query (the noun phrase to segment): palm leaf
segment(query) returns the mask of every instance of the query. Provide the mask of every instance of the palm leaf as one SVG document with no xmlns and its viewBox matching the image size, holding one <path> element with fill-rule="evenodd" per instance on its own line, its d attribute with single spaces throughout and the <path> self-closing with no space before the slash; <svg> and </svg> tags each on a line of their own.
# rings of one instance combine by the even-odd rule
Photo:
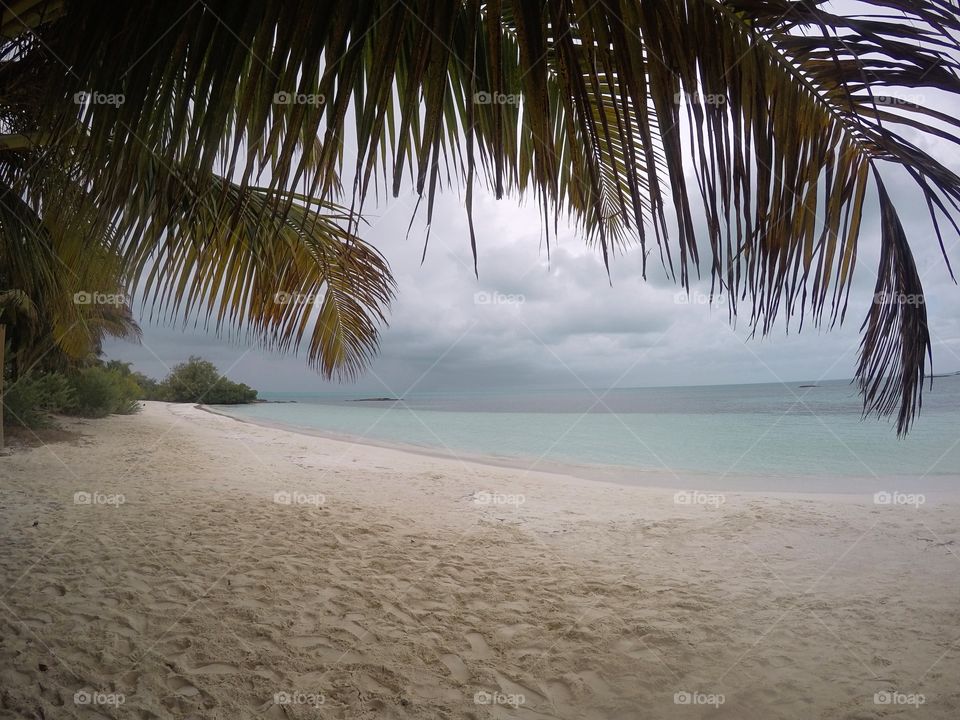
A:
<svg viewBox="0 0 960 720">
<path fill-rule="evenodd" d="M 132 289 L 151 299 L 152 310 L 167 319 L 201 316 L 219 332 L 231 327 L 245 329 L 266 347 L 284 352 L 295 351 L 306 344 L 308 360 L 326 376 L 355 377 L 376 353 L 379 323 L 386 322 L 386 309 L 395 291 L 388 265 L 380 253 L 347 230 L 349 211 L 327 201 L 311 208 L 305 197 L 261 188 L 242 188 L 217 176 L 186 171 L 167 173 L 157 162 L 139 181 L 155 183 L 151 205 L 133 212 L 127 207 L 121 221 L 122 249 L 133 278 Z M 280 203 L 288 209 L 282 217 L 270 210 Z"/>
<path fill-rule="evenodd" d="M 72 184 L 61 185 L 44 202 L 37 199 L 46 191 L 52 191 L 54 176 L 65 179 L 62 173 L 51 173 L 45 176 L 39 196 L 24 198 L 6 188 L 0 194 L 0 287 L 0 316 L 10 327 L 14 361 L 23 371 L 45 357 L 49 364 L 86 358 L 96 351 L 105 336 L 139 339 L 140 329 L 134 321 L 124 291 L 123 263 L 115 248 L 110 228 L 101 228 L 94 242 L 90 237 L 90 220 L 97 214 Z"/>
<path fill-rule="evenodd" d="M 190 169 L 191 177 L 229 176 L 235 193 L 254 192 L 259 199 L 258 222 L 285 224 L 297 212 L 294 189 L 326 203 L 336 198 L 344 165 L 343 140 L 354 126 L 360 143 L 345 233 L 352 234 L 367 193 L 382 181 L 395 195 L 408 180 L 425 199 L 429 225 L 436 194 L 447 181 L 465 184 L 472 243 L 472 183 L 483 182 L 497 193 L 532 194 L 541 208 L 547 234 L 565 212 L 608 261 L 615 252 L 652 234 L 666 269 L 687 287 L 703 270 L 729 299 L 731 314 L 748 314 L 755 329 L 768 333 L 776 321 L 794 315 L 830 325 L 844 318 L 867 196 L 878 190 L 882 227 L 878 291 L 897 297 L 923 293 L 894 202 L 882 188 L 885 167 L 905 167 L 925 198 L 941 247 L 945 222 L 956 230 L 960 178 L 923 148 L 923 139 L 955 139 L 956 120 L 918 104 L 886 104 L 879 89 L 905 86 L 917 92 L 960 93 L 957 61 L 958 4 L 948 0 L 873 0 L 874 13 L 831 14 L 822 0 L 589 0 L 455 2 L 364 0 L 349 4 L 275 0 L 258 2 L 151 0 L 119 7 L 91 0 L 74 0 L 61 19 L 35 23 L 29 36 L 4 14 L 4 27 L 14 29 L 7 53 L 44 80 L 44 91 L 21 115 L 31 120 L 11 134 L 68 139 L 81 176 L 106 213 L 129 206 L 144 213 L 158 184 L 142 180 L 154 165 Z M 858 373 L 866 410 L 897 414 L 899 431 L 905 432 L 919 404 L 929 346 L 924 305 L 908 308 L 876 303 L 866 319 Z M 123 104 L 73 104 L 75 92 L 123 94 Z M 317 104 L 273 103 L 277 91 L 322 96 Z M 477 92 L 521 96 L 523 105 L 477 102 Z M 248 311 L 243 291 L 226 301 Z M 266 168 L 270 174 L 263 191 L 252 191 Z M 181 183 L 168 177 L 161 197 Z M 83 138 L 69 137 L 79 120 Z"/>
</svg>

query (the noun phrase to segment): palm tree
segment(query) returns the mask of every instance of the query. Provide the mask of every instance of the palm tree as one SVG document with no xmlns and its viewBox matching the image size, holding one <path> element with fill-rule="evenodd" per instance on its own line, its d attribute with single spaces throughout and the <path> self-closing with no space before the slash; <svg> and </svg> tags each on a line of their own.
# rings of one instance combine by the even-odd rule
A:
<svg viewBox="0 0 960 720">
<path fill-rule="evenodd" d="M 477 181 L 501 195 L 532 195 L 541 208 L 547 238 L 564 213 L 607 261 L 637 243 L 645 256 L 655 243 L 665 271 L 687 288 L 703 271 L 729 302 L 731 317 L 749 310 L 750 326 L 763 333 L 793 314 L 830 327 L 844 318 L 867 199 L 876 193 L 881 225 L 877 296 L 865 319 L 857 373 L 866 412 L 897 415 L 898 431 L 905 432 L 919 407 L 930 341 L 920 280 L 897 208 L 884 183 L 892 170 L 904 169 L 924 199 L 942 249 L 944 223 L 957 231 L 960 177 L 923 147 L 928 140 L 957 141 L 958 119 L 933 109 L 925 99 L 960 92 L 957 0 L 874 0 L 869 11 L 831 12 L 826 0 L 570 0 L 352 1 L 145 0 L 122 7 L 96 0 L 20 0 L 2 14 L 5 60 L 0 71 L 4 113 L 0 178 L 11 191 L 28 197 L 37 180 L 33 159 L 47 157 L 68 171 L 100 210 L 95 225 L 114 223 L 131 284 L 176 316 L 198 305 L 220 326 L 250 327 L 268 344 L 290 350 L 300 344 L 306 323 L 314 322 L 309 357 L 328 374 L 358 371 L 371 356 L 392 286 L 383 259 L 356 236 L 369 192 L 399 191 L 407 176 L 426 203 L 428 223 L 441 184 L 464 186 L 469 236 L 477 260 L 471 197 Z M 273 293 L 326 291 L 330 312 L 276 309 Z M 896 101 L 885 95 L 890 87 L 907 88 L 914 97 Z M 358 139 L 355 159 L 344 151 L 351 130 Z M 333 205 L 346 196 L 349 210 Z"/>
<path fill-rule="evenodd" d="M 123 259 L 113 249 L 113 239 L 107 235 L 94 242 L 82 231 L 86 226 L 82 215 L 92 209 L 84 208 L 64 187 L 57 206 L 42 214 L 36 212 L 21 198 L 9 192 L 0 192 L 0 368 L 4 376 L 9 363 L 14 381 L 32 369 L 49 370 L 66 368 L 95 360 L 105 336 L 139 339 L 140 329 L 134 321 L 123 287 Z M 3 445 L 2 417 L 0 413 L 0 449 Z M 0 378 L 0 402 L 4 385 Z M 8 343 L 12 351 L 7 355 L 6 350 Z"/>
<path fill-rule="evenodd" d="M 4 384 L 5 378 L 7 338 L 6 333 L 8 316 L 23 315 L 31 319 L 36 317 L 36 311 L 30 298 L 24 293 L 18 290 L 0 290 L 0 452 L 4 449 L 5 444 L 3 420 L 4 408 Z"/>
</svg>

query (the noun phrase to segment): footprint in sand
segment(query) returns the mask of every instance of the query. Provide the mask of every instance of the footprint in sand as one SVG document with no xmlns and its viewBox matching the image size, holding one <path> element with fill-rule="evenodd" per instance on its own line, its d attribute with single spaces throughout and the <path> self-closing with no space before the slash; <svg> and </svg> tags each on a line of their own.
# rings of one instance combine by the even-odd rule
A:
<svg viewBox="0 0 960 720">
<path fill-rule="evenodd" d="M 387 602 L 383 602 L 383 609 L 393 616 L 400 620 L 407 625 L 414 625 L 415 621 L 412 617 L 395 606 Z"/>
<path fill-rule="evenodd" d="M 153 592 L 153 588 L 143 579 L 143 576 L 128 572 L 126 576 L 126 585 L 144 594 L 150 594 Z"/>
<path fill-rule="evenodd" d="M 538 634 L 535 627 L 527 623 L 516 623 L 514 624 L 505 624 L 498 627 L 493 634 L 495 639 L 504 643 L 513 643 L 517 637 L 526 634 Z"/>
<path fill-rule="evenodd" d="M 465 635 L 471 647 L 471 652 L 468 654 L 474 659 L 491 659 L 494 655 L 482 635 L 476 632 L 470 632 Z"/>
<path fill-rule="evenodd" d="M 613 646 L 615 650 L 631 658 L 638 659 L 642 659 L 649 654 L 649 647 L 641 641 L 637 639 L 628 636 L 619 638 Z"/>
<path fill-rule="evenodd" d="M 241 671 L 237 666 L 224 663 L 212 663 L 191 669 L 187 671 L 190 674 L 226 675 L 240 673 Z"/>
<path fill-rule="evenodd" d="M 134 637 L 143 635 L 147 628 L 147 618 L 137 613 L 127 612 L 129 613 L 118 613 L 118 617 L 113 629 L 116 632 L 127 637 Z"/>
<path fill-rule="evenodd" d="M 348 632 L 359 639 L 363 639 L 372 634 L 352 620 L 357 619 L 361 619 L 363 616 L 356 614 L 351 614 L 346 616 L 343 620 L 332 623 L 337 627 Z"/>
<path fill-rule="evenodd" d="M 184 697 L 194 697 L 200 694 L 200 690 L 191 684 L 184 678 L 177 676 L 173 676 L 167 680 L 167 684 L 170 689 L 177 694 Z"/>
<path fill-rule="evenodd" d="M 252 670 L 252 675 L 259 677 L 264 678 L 276 683 L 281 682 L 286 680 L 286 677 L 269 668 L 258 666 Z"/>
<path fill-rule="evenodd" d="M 265 649 L 271 652 L 281 652 L 280 646 L 270 638 L 262 637 L 258 637 L 254 638 L 247 639 L 248 644 Z"/>
<path fill-rule="evenodd" d="M 304 650 L 310 657 L 322 663 L 353 664 L 359 664 L 367 662 L 365 656 L 353 651 L 344 651 L 325 645 L 326 636 L 295 636 L 288 640 L 289 644 Z"/>
<path fill-rule="evenodd" d="M 22 620 L 27 626 L 36 627 L 51 623 L 54 618 L 48 613 L 40 611 L 36 611 L 31 614 L 23 616 Z"/>
<path fill-rule="evenodd" d="M 296 647 L 308 648 L 324 644 L 325 636 L 305 635 L 301 636 L 294 636 L 289 638 L 288 643 Z"/>
<path fill-rule="evenodd" d="M 526 704 L 539 703 L 544 702 L 545 698 L 539 693 L 528 687 L 514 681 L 498 672 L 494 671 L 494 675 L 501 690 L 505 693 L 514 695 L 523 696 Z"/>
<path fill-rule="evenodd" d="M 158 612 L 163 612 L 175 610 L 180 610 L 184 607 L 181 603 L 169 601 L 161 601 L 159 602 L 151 603 L 148 607 L 150 610 Z"/>
<path fill-rule="evenodd" d="M 549 702 L 555 706 L 560 707 L 568 705 L 574 701 L 576 696 L 576 691 L 567 683 L 559 679 L 553 679 L 546 682 L 546 690 Z"/>
<path fill-rule="evenodd" d="M 445 665 L 454 679 L 462 683 L 467 683 L 471 677 L 468 669 L 463 661 L 458 655 L 452 654 L 445 654 L 440 657 L 441 662 Z"/>
<path fill-rule="evenodd" d="M 127 657 L 133 652 L 133 644 L 128 640 L 119 636 L 114 636 L 111 640 L 109 646 L 115 654 L 121 657 Z"/>
</svg>

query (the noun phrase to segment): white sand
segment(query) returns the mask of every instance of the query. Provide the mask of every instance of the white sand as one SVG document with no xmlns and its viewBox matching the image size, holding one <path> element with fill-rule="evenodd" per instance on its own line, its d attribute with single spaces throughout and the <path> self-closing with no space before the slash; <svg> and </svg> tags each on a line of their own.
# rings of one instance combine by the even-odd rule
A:
<svg viewBox="0 0 960 720">
<path fill-rule="evenodd" d="M 85 438 L 0 457 L 0 528 L 4 544 L 0 606 L 0 717 L 265 718 L 960 718 L 960 505 L 946 501 L 919 507 L 873 505 L 871 498 L 727 495 L 721 507 L 676 505 L 673 491 L 628 487 L 468 463 L 302 435 L 238 422 L 189 407 L 151 403 L 139 416 L 71 423 Z M 97 502 L 123 493 L 124 504 L 74 504 L 77 492 L 98 493 Z M 520 505 L 477 503 L 477 491 L 514 496 Z M 695 700 L 719 705 L 677 704 L 675 693 L 701 693 Z M 292 493 L 292 504 L 274 502 L 277 493 Z"/>
</svg>

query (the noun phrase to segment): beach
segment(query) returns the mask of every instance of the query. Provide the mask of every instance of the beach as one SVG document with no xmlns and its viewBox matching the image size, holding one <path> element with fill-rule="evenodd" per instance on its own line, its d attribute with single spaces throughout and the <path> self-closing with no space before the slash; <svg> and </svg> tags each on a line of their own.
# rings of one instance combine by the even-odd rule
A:
<svg viewBox="0 0 960 720">
<path fill-rule="evenodd" d="M 872 496 L 699 492 L 613 484 L 314 436 L 242 422 L 188 405 L 147 403 L 141 414 L 61 423 L 78 438 L 0 456 L 0 530 L 4 539 L 0 601 L 0 718 L 169 718 L 737 718 L 957 718 L 960 706 L 960 501 L 900 498 L 878 505 Z"/>
</svg>

